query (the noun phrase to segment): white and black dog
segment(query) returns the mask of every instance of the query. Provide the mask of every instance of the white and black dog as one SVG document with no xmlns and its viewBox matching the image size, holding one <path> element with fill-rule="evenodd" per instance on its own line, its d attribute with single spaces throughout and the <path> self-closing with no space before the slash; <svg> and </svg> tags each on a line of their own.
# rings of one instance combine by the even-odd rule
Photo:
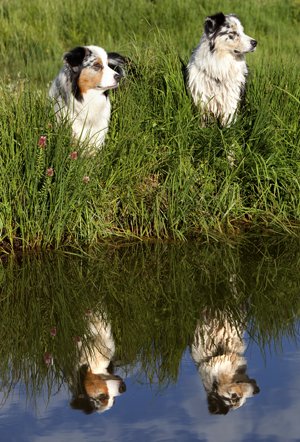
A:
<svg viewBox="0 0 300 442">
<path fill-rule="evenodd" d="M 198 324 L 196 328 L 193 341 L 190 347 L 191 356 L 201 377 L 207 396 L 209 411 L 212 414 L 225 414 L 242 406 L 246 401 L 246 399 L 252 397 L 260 392 L 257 382 L 253 379 L 250 379 L 246 373 L 247 367 L 246 360 L 243 354 L 246 348 L 243 338 L 246 329 L 241 325 L 234 325 L 233 319 L 217 311 L 213 312 L 205 311 L 203 314 L 204 324 Z"/>
<path fill-rule="evenodd" d="M 249 36 L 245 35 L 243 27 L 238 17 L 234 14 L 224 15 L 223 13 L 219 13 L 206 18 L 202 37 L 199 44 L 194 50 L 187 66 L 186 77 L 187 75 L 187 87 L 190 92 L 195 104 L 199 105 L 204 114 L 202 119 L 206 120 L 210 117 L 217 118 L 222 125 L 229 124 L 234 121 L 237 108 L 243 94 L 247 77 L 248 71 L 244 56 L 246 54 L 255 51 L 257 45 L 257 41 Z"/>
<path fill-rule="evenodd" d="M 89 154 L 100 148 L 104 143 L 108 128 L 110 119 L 111 107 L 109 96 L 109 90 L 118 87 L 121 77 L 126 75 L 125 67 L 128 63 L 128 59 L 116 53 L 107 53 L 103 48 L 96 46 L 87 46 L 85 47 L 77 47 L 70 51 L 64 54 L 63 59 L 65 64 L 51 86 L 49 94 L 55 101 L 54 109 L 58 120 L 66 117 L 72 124 L 72 129 L 74 137 L 78 140 L 82 141 L 87 140 L 90 147 Z M 116 71 L 112 69 L 116 66 Z"/>
</svg>

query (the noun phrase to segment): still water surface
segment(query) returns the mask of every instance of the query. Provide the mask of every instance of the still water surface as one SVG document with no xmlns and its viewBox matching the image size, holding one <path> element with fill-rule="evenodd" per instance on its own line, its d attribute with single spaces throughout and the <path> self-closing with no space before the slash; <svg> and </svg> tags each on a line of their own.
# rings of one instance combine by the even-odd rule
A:
<svg viewBox="0 0 300 442">
<path fill-rule="evenodd" d="M 272 241 L 242 245 L 186 245 L 176 246 L 158 245 L 106 248 L 91 257 L 53 255 L 45 257 L 25 257 L 20 260 L 3 261 L 0 276 L 2 284 L 1 299 L 1 356 L 0 427 L 1 441 L 218 441 L 300 441 L 300 352 L 298 348 L 300 274 L 297 269 L 300 255 L 299 244 L 289 241 L 280 243 Z"/>
</svg>

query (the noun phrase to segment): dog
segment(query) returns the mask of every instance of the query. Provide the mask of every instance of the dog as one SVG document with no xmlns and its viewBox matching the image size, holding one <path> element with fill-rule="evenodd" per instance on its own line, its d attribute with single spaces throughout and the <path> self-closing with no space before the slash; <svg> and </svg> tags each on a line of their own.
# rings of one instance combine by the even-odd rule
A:
<svg viewBox="0 0 300 442">
<path fill-rule="evenodd" d="M 112 361 L 115 351 L 115 345 L 111 330 L 110 324 L 104 319 L 98 319 L 91 320 L 90 327 L 91 339 L 88 345 L 83 345 L 81 341 L 78 344 L 79 355 L 78 364 L 78 369 L 74 376 L 75 384 L 71 385 L 71 389 L 73 396 L 70 404 L 72 409 L 81 410 L 86 414 L 90 414 L 96 411 L 99 413 L 109 410 L 115 403 L 115 397 L 120 395 L 126 391 L 126 386 L 122 378 L 113 374 L 112 365 Z"/>
<path fill-rule="evenodd" d="M 233 325 L 233 320 L 227 316 L 217 312 L 213 313 L 206 311 L 203 313 L 204 325 L 198 324 L 195 331 L 193 341 L 190 346 L 190 353 L 200 375 L 207 394 L 208 407 L 210 414 L 222 414 L 226 415 L 230 410 L 234 410 L 244 405 L 246 399 L 259 393 L 259 388 L 256 381 L 248 377 L 246 373 L 247 365 L 243 354 L 246 348 L 243 339 L 245 329 L 241 326 Z"/>
<path fill-rule="evenodd" d="M 65 64 L 52 84 L 49 91 L 49 97 L 55 100 L 54 109 L 58 122 L 62 119 L 66 119 L 72 123 L 72 130 L 74 138 L 82 142 L 88 140 L 89 154 L 101 149 L 104 144 L 109 125 L 111 110 L 111 105 L 109 97 L 109 90 L 114 89 L 118 87 L 122 76 L 126 75 L 125 67 L 130 62 L 128 58 L 114 52 L 108 53 L 102 48 L 97 46 L 87 46 L 83 47 L 77 47 L 64 54 L 63 59 Z"/>
<path fill-rule="evenodd" d="M 191 95 L 196 106 L 200 105 L 200 108 L 203 113 L 202 119 L 205 121 L 212 117 L 219 120 L 221 125 L 229 125 L 236 120 L 236 112 L 242 97 L 244 96 L 248 70 L 244 55 L 255 51 L 257 46 L 256 40 L 244 34 L 244 29 L 238 17 L 234 14 L 225 15 L 222 13 L 218 13 L 207 17 L 205 21 L 203 34 L 199 44 L 194 50 L 186 69 L 187 88 Z"/>
</svg>

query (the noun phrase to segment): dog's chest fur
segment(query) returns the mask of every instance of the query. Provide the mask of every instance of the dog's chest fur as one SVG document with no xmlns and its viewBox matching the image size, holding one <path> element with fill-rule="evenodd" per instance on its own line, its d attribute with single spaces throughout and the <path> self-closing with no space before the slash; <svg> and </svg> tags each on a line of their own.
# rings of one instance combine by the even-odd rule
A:
<svg viewBox="0 0 300 442">
<path fill-rule="evenodd" d="M 73 100 L 72 106 L 70 106 L 70 119 L 74 119 L 72 127 L 75 137 L 78 138 L 84 139 L 88 137 L 91 143 L 95 143 L 100 146 L 104 144 L 105 137 L 108 131 L 109 122 L 110 118 L 111 106 L 109 97 L 94 90 L 90 90 L 85 93 L 81 102 L 74 99 Z"/>
</svg>

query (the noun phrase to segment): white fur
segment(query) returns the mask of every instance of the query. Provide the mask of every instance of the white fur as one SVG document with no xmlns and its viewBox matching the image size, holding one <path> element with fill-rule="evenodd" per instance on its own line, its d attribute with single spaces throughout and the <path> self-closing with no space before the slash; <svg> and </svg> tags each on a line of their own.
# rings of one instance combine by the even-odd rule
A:
<svg viewBox="0 0 300 442">
<path fill-rule="evenodd" d="M 255 51 L 257 42 L 250 37 L 244 34 L 242 25 L 237 17 L 231 14 L 226 16 L 222 14 L 218 14 L 206 18 L 204 32 L 199 44 L 194 50 L 187 67 L 187 86 L 195 104 L 200 106 L 200 109 L 204 112 L 203 119 L 208 119 L 211 115 L 215 118 L 220 119 L 221 124 L 230 124 L 234 119 L 235 113 L 245 86 L 248 72 L 247 66 L 245 61 L 244 54 Z M 220 25 L 217 18 L 221 21 L 224 16 L 224 23 Z"/>
<path fill-rule="evenodd" d="M 92 321 L 90 325 L 90 332 L 92 337 L 91 344 L 91 348 L 83 348 L 81 341 L 78 346 L 80 352 L 79 361 L 79 365 L 83 365 L 87 364 L 91 372 L 95 374 L 104 374 L 108 375 L 107 369 L 114 355 L 115 351 L 115 345 L 111 330 L 111 327 L 109 323 L 106 324 L 103 320 Z"/>
</svg>

